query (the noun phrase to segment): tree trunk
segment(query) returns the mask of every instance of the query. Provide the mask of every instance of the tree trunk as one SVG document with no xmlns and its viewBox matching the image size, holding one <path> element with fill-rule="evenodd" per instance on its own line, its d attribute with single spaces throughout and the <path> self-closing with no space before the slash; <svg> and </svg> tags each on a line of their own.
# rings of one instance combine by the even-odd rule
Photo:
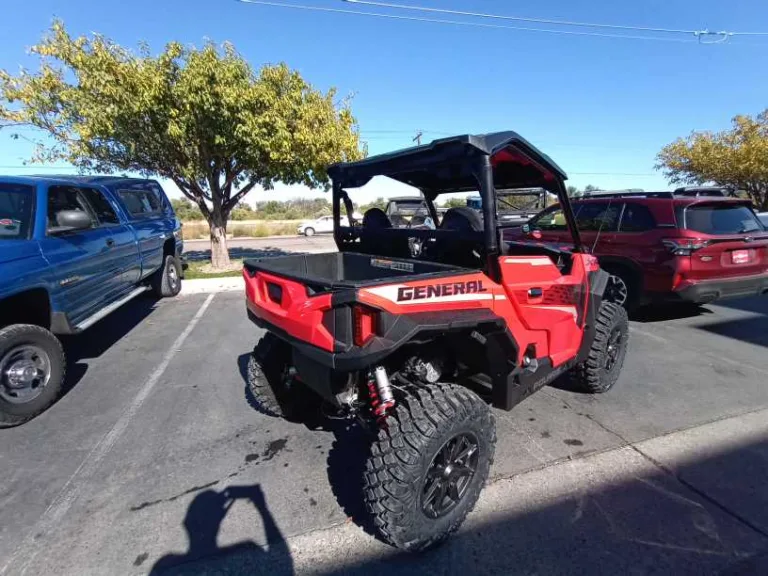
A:
<svg viewBox="0 0 768 576">
<path fill-rule="evenodd" d="M 211 264 L 214 269 L 223 269 L 230 266 L 230 259 L 227 246 L 226 227 L 227 223 L 225 218 L 220 215 L 213 214 L 210 223 L 211 253 Z"/>
</svg>

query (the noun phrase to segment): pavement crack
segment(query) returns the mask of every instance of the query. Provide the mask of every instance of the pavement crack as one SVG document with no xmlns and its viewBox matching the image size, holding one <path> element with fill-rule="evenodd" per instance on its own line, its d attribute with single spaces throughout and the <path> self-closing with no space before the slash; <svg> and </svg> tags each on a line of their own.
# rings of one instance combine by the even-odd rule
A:
<svg viewBox="0 0 768 576">
<path fill-rule="evenodd" d="M 685 479 L 675 471 L 652 457 L 633 444 L 628 445 L 638 454 L 660 470 L 675 480 L 680 484 L 704 500 L 724 513 L 755 532 L 768 540 L 768 532 L 757 525 L 737 512 L 731 509 L 706 492 Z"/>
</svg>

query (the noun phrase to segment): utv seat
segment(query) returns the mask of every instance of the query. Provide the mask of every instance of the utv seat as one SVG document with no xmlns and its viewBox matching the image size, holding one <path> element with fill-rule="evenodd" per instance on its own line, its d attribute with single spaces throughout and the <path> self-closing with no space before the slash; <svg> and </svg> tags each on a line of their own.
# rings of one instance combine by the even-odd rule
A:
<svg viewBox="0 0 768 576">
<path fill-rule="evenodd" d="M 392 223 L 384 211 L 378 208 L 370 208 L 363 216 L 361 234 L 361 252 L 401 258 L 410 258 L 407 238 L 401 238 L 394 235 L 387 234 L 387 230 L 393 230 Z"/>
<path fill-rule="evenodd" d="M 448 210 L 444 215 L 439 227 L 440 230 L 453 232 L 442 237 L 437 242 L 437 253 L 439 261 L 444 263 L 471 268 L 482 266 L 483 262 L 483 244 L 482 240 L 483 228 L 483 222 L 478 213 L 467 207 L 456 207 Z"/>
</svg>

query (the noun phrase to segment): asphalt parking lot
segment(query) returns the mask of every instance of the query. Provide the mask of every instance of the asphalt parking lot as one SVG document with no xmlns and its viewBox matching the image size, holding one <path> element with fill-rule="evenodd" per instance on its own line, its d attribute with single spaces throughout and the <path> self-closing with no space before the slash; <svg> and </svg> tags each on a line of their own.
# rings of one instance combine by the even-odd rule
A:
<svg viewBox="0 0 768 576">
<path fill-rule="evenodd" d="M 261 334 L 245 317 L 242 293 L 188 295 L 174 300 L 137 299 L 66 346 L 71 360 L 67 394 L 47 412 L 22 427 L 0 431 L 0 574 L 64 574 L 239 573 L 226 558 L 249 557 L 249 573 L 290 573 L 295 560 L 281 543 L 334 525 L 357 532 L 364 530 L 358 483 L 362 446 L 338 421 L 316 430 L 267 417 L 253 408 L 246 397 L 243 370 L 249 352 Z M 669 311 L 632 322 L 630 351 L 618 386 L 604 396 L 588 396 L 550 386 L 508 413 L 496 411 L 498 442 L 493 479 L 513 478 L 525 472 L 543 475 L 556 463 L 585 460 L 608 450 L 768 407 L 768 297 Z M 494 572 L 530 573 L 717 573 L 768 546 L 768 506 L 731 511 L 696 492 L 694 506 L 713 510 L 701 532 L 718 528 L 716 552 L 693 545 L 669 544 L 691 527 L 676 526 L 639 503 L 655 502 L 660 512 L 685 500 L 666 479 L 653 489 L 650 500 L 606 496 L 598 508 L 632 526 L 634 540 L 619 545 L 610 522 L 601 537 L 561 524 L 556 514 L 529 521 L 524 517 L 487 533 L 484 544 L 448 543 L 440 553 L 448 574 L 459 556 L 494 545 L 487 538 L 503 538 L 508 546 L 519 542 L 518 557 Z M 749 448 L 758 453 L 764 481 L 768 452 L 763 443 Z M 654 540 L 643 536 L 648 531 L 664 533 Z M 738 482 L 755 482 L 741 475 Z"/>
</svg>

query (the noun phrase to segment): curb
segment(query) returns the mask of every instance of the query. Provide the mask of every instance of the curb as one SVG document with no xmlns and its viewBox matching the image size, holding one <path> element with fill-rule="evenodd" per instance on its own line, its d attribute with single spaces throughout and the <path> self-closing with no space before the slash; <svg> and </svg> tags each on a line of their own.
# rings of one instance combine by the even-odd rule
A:
<svg viewBox="0 0 768 576">
<path fill-rule="evenodd" d="M 184 296 L 188 295 L 236 291 L 244 291 L 245 287 L 244 279 L 240 276 L 231 277 L 183 280 L 180 295 Z"/>
</svg>

